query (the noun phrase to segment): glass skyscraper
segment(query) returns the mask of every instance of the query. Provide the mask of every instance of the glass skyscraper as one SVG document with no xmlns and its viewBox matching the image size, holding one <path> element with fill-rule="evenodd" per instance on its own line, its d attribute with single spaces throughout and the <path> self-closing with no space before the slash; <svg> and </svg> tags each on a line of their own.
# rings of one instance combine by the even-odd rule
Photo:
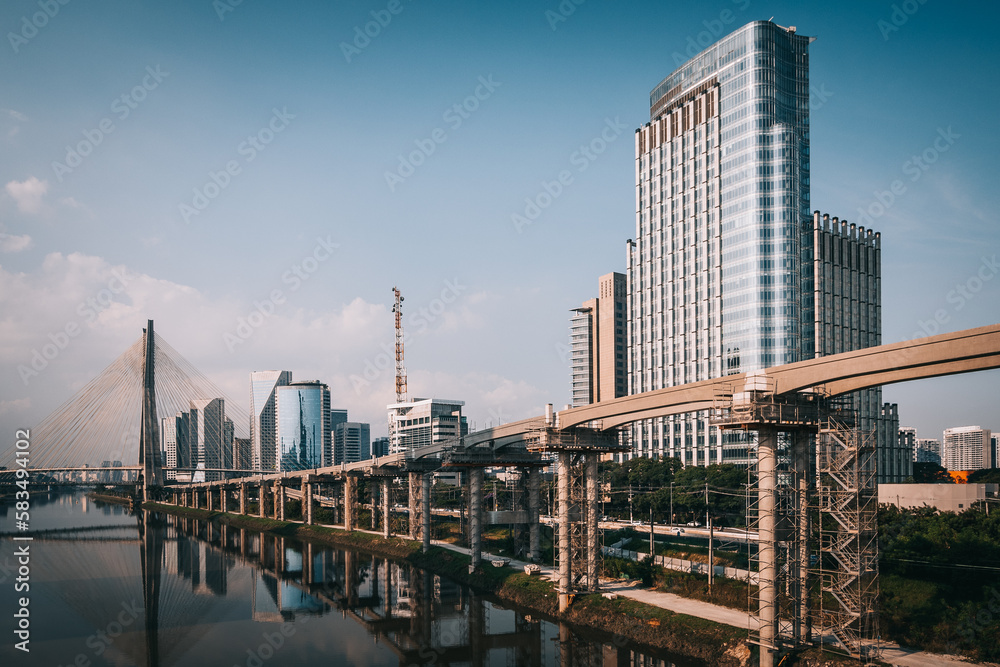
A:
<svg viewBox="0 0 1000 667">
<path fill-rule="evenodd" d="M 316 468 L 322 466 L 324 453 L 330 450 L 330 392 L 328 386 L 318 381 L 296 382 L 276 388 L 276 436 L 277 454 L 276 469 L 280 471 Z"/>
<path fill-rule="evenodd" d="M 749 23 L 712 45 L 666 77 L 650 93 L 650 121 L 636 131 L 636 236 L 628 244 L 628 393 L 633 394 L 869 347 L 881 343 L 881 235 L 810 209 L 809 94 L 809 38 L 766 20 Z M 638 422 L 631 430 L 635 455 L 674 456 L 687 465 L 750 462 L 753 435 L 712 428 L 707 411 Z M 880 481 L 902 481 L 909 469 L 898 445 L 896 406 L 881 405 L 881 390 L 875 387 L 850 395 L 861 428 L 878 432 Z"/>
<path fill-rule="evenodd" d="M 252 465 L 255 470 L 276 470 L 276 454 L 275 435 L 276 429 L 275 412 L 276 388 L 290 384 L 293 374 L 289 371 L 269 370 L 271 371 L 253 371 L 250 375 L 250 425 L 252 460 Z"/>
<path fill-rule="evenodd" d="M 797 361 L 803 356 L 803 309 L 813 294 L 803 294 L 803 221 L 811 218 L 809 195 L 809 110 L 808 45 L 812 39 L 767 21 L 757 21 L 740 28 L 690 60 L 656 86 L 650 96 L 650 122 L 636 131 L 636 237 L 628 245 L 628 365 L 630 394 Z M 709 426 L 706 412 L 637 423 L 632 438 L 637 454 L 677 456 L 687 464 L 701 465 L 725 461 L 721 433 Z M 743 459 L 746 445 L 732 444 Z"/>
</svg>

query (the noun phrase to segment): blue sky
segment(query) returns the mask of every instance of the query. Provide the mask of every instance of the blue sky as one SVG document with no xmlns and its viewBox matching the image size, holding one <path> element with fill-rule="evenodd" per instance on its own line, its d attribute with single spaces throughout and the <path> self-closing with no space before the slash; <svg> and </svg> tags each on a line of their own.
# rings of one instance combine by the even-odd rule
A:
<svg viewBox="0 0 1000 667">
<path fill-rule="evenodd" d="M 970 2 L 858 2 L 810 4 L 748 0 L 693 3 L 599 2 L 478 3 L 399 1 L 326 3 L 92 2 L 45 3 L 11 0 L 0 8 L 0 368 L 0 429 L 37 423 L 137 339 L 147 317 L 173 346 L 237 400 L 247 401 L 249 370 L 279 368 L 330 384 L 335 403 L 382 435 L 394 384 L 382 351 L 392 344 L 391 287 L 404 291 L 410 395 L 463 399 L 476 426 L 539 414 L 548 401 L 560 407 L 569 401 L 568 310 L 594 294 L 599 274 L 624 270 L 625 240 L 634 234 L 634 129 L 648 120 L 648 93 L 685 55 L 751 20 L 770 19 L 818 38 L 810 47 L 812 207 L 857 222 L 866 210 L 883 238 L 883 340 L 891 343 L 919 334 L 991 324 L 1000 320 L 996 173 L 998 77 L 997 9 Z M 946 426 L 974 424 L 1000 429 L 995 371 L 886 388 L 885 398 L 900 403 L 901 422 L 936 438 Z M 553 184 L 564 170 L 570 178 L 529 226 L 511 221 Z M 45 346 L 65 342 L 35 375 L 20 373 Z M 604 133 L 600 154 L 580 151 Z"/>
</svg>

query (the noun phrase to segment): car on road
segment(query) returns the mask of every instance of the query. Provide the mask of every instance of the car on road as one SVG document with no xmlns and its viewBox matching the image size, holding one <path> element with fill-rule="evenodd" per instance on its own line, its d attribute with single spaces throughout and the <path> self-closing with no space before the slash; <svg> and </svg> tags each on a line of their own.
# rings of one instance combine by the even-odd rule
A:
<svg viewBox="0 0 1000 667">
<path fill-rule="evenodd" d="M 688 527 L 698 527 L 702 524 L 696 521 L 692 521 L 685 524 Z"/>
</svg>

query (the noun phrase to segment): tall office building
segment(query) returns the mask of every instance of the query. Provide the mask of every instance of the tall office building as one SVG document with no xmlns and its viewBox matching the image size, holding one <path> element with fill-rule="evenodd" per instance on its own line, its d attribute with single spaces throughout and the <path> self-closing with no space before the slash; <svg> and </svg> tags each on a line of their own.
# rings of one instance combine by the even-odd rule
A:
<svg viewBox="0 0 1000 667">
<path fill-rule="evenodd" d="M 275 439 L 277 450 L 276 471 L 300 470 L 321 467 L 324 453 L 330 450 L 330 392 L 327 385 L 317 381 L 295 382 L 275 388 L 276 423 L 277 427 Z"/>
<path fill-rule="evenodd" d="M 161 419 L 160 435 L 161 439 L 161 450 L 163 453 L 163 465 L 169 469 L 164 471 L 165 478 L 169 480 L 177 480 L 177 471 L 169 468 L 177 468 L 177 446 L 176 417 L 165 417 Z"/>
<path fill-rule="evenodd" d="M 997 463 L 990 429 L 984 429 L 979 426 L 965 426 L 945 429 L 943 434 L 942 449 L 942 465 L 949 470 L 974 470 L 997 467 Z"/>
<path fill-rule="evenodd" d="M 370 457 L 379 457 L 387 455 L 390 453 L 390 438 L 386 437 L 381 437 L 371 440 L 371 446 Z"/>
<path fill-rule="evenodd" d="M 914 462 L 929 463 L 933 463 L 938 465 L 942 465 L 942 456 L 941 441 L 936 439 L 916 438 L 913 458 Z"/>
<path fill-rule="evenodd" d="M 810 210 L 808 37 L 765 20 L 745 25 L 691 59 L 657 85 L 650 94 L 650 122 L 636 131 L 636 235 L 627 245 L 628 307 L 628 392 L 633 394 L 880 344 L 880 234 Z M 710 425 L 708 411 L 642 421 L 631 429 L 635 455 L 679 457 L 685 465 L 749 462 L 752 444 L 740 433 L 723 433 Z M 899 451 L 893 406 L 882 405 L 880 389 L 869 389 L 850 397 L 862 428 L 883 434 L 894 463 Z"/>
<path fill-rule="evenodd" d="M 809 219 L 808 38 L 770 22 L 756 21 L 736 30 L 680 67 L 654 88 L 650 96 L 650 122 L 636 131 L 636 236 L 628 245 L 628 370 L 630 394 L 797 361 L 803 355 L 803 222 Z M 687 466 L 747 459 L 746 443 L 725 443 L 720 431 L 710 427 L 707 412 L 643 421 L 634 426 L 632 437 L 636 455 L 679 457 Z"/>
<path fill-rule="evenodd" d="M 619 273 L 611 273 L 598 278 L 598 297 L 584 302 L 581 307 L 573 310 L 570 339 L 572 397 L 573 407 L 624 396 L 627 392 L 626 357 L 626 275 Z"/>
<path fill-rule="evenodd" d="M 371 458 L 370 425 L 366 423 L 352 422 L 341 422 L 333 430 L 334 450 L 333 466 L 343 463 L 351 463 Z"/>
<path fill-rule="evenodd" d="M 233 434 L 232 422 L 225 414 L 225 402 L 223 398 L 202 398 L 189 401 L 190 408 L 186 417 L 179 421 L 187 423 L 187 436 L 185 445 L 190 453 L 190 467 L 195 469 L 191 480 L 195 482 L 220 480 L 225 476 L 217 469 L 232 468 Z"/>
<path fill-rule="evenodd" d="M 255 470 L 276 470 L 276 452 L 275 437 L 276 431 L 275 408 L 275 391 L 277 387 L 287 385 L 293 380 L 291 371 L 253 371 L 250 375 L 250 427 L 252 458 L 252 465 Z"/>
<path fill-rule="evenodd" d="M 330 413 L 330 441 L 331 445 L 328 451 L 324 450 L 323 463 L 324 466 L 334 465 L 336 462 L 336 457 L 334 449 L 335 435 L 338 425 L 348 422 L 348 411 L 345 409 L 335 409 L 331 408 Z"/>
</svg>

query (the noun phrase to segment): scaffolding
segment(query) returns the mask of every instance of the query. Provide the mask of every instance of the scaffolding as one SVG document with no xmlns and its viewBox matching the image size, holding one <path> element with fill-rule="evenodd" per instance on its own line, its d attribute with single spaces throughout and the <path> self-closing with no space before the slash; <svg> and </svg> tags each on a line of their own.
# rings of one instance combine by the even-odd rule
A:
<svg viewBox="0 0 1000 667">
<path fill-rule="evenodd" d="M 851 413 L 830 413 L 821 426 L 817 448 L 817 501 L 819 516 L 818 534 L 821 553 L 816 572 L 822 592 L 818 614 L 821 633 L 834 637 L 837 647 L 853 657 L 866 661 L 877 659 L 881 649 L 878 637 L 878 583 L 877 503 L 875 433 L 856 429 Z"/>
<path fill-rule="evenodd" d="M 878 657 L 877 494 L 875 471 L 875 434 L 856 428 L 854 412 L 832 403 L 822 390 L 779 395 L 767 377 L 759 374 L 747 376 L 743 385 L 720 389 L 713 408 L 712 423 L 724 429 L 756 433 L 755 454 L 748 469 L 747 498 L 748 529 L 758 534 L 758 552 L 751 552 L 751 570 L 757 569 L 759 586 L 756 597 L 748 600 L 751 622 L 750 639 L 761 647 L 761 666 L 770 666 L 781 652 L 809 646 L 816 639 L 865 662 Z M 813 620 L 818 627 L 814 635 Z"/>
<path fill-rule="evenodd" d="M 559 611 L 567 610 L 576 592 L 598 590 L 601 554 L 599 530 L 598 455 L 623 450 L 622 442 L 616 431 L 602 431 L 600 422 L 591 422 L 589 427 L 555 428 L 550 407 L 545 427 L 530 431 L 524 435 L 525 448 L 532 453 L 557 455 L 558 504 L 557 541 Z"/>
<path fill-rule="evenodd" d="M 784 650 L 800 648 L 811 641 L 809 578 L 810 514 L 808 505 L 812 435 L 818 430 L 823 399 L 819 394 L 810 392 L 785 396 L 777 395 L 771 381 L 763 376 L 748 376 L 742 386 L 723 387 L 715 396 L 711 423 L 725 430 L 739 430 L 747 433 L 754 455 L 749 457 L 747 489 L 747 529 L 758 534 L 758 549 L 750 552 L 750 568 L 758 573 L 758 594 L 748 596 L 748 611 L 751 616 L 750 640 L 761 647 L 761 665 L 773 665 L 775 656 Z"/>
</svg>

